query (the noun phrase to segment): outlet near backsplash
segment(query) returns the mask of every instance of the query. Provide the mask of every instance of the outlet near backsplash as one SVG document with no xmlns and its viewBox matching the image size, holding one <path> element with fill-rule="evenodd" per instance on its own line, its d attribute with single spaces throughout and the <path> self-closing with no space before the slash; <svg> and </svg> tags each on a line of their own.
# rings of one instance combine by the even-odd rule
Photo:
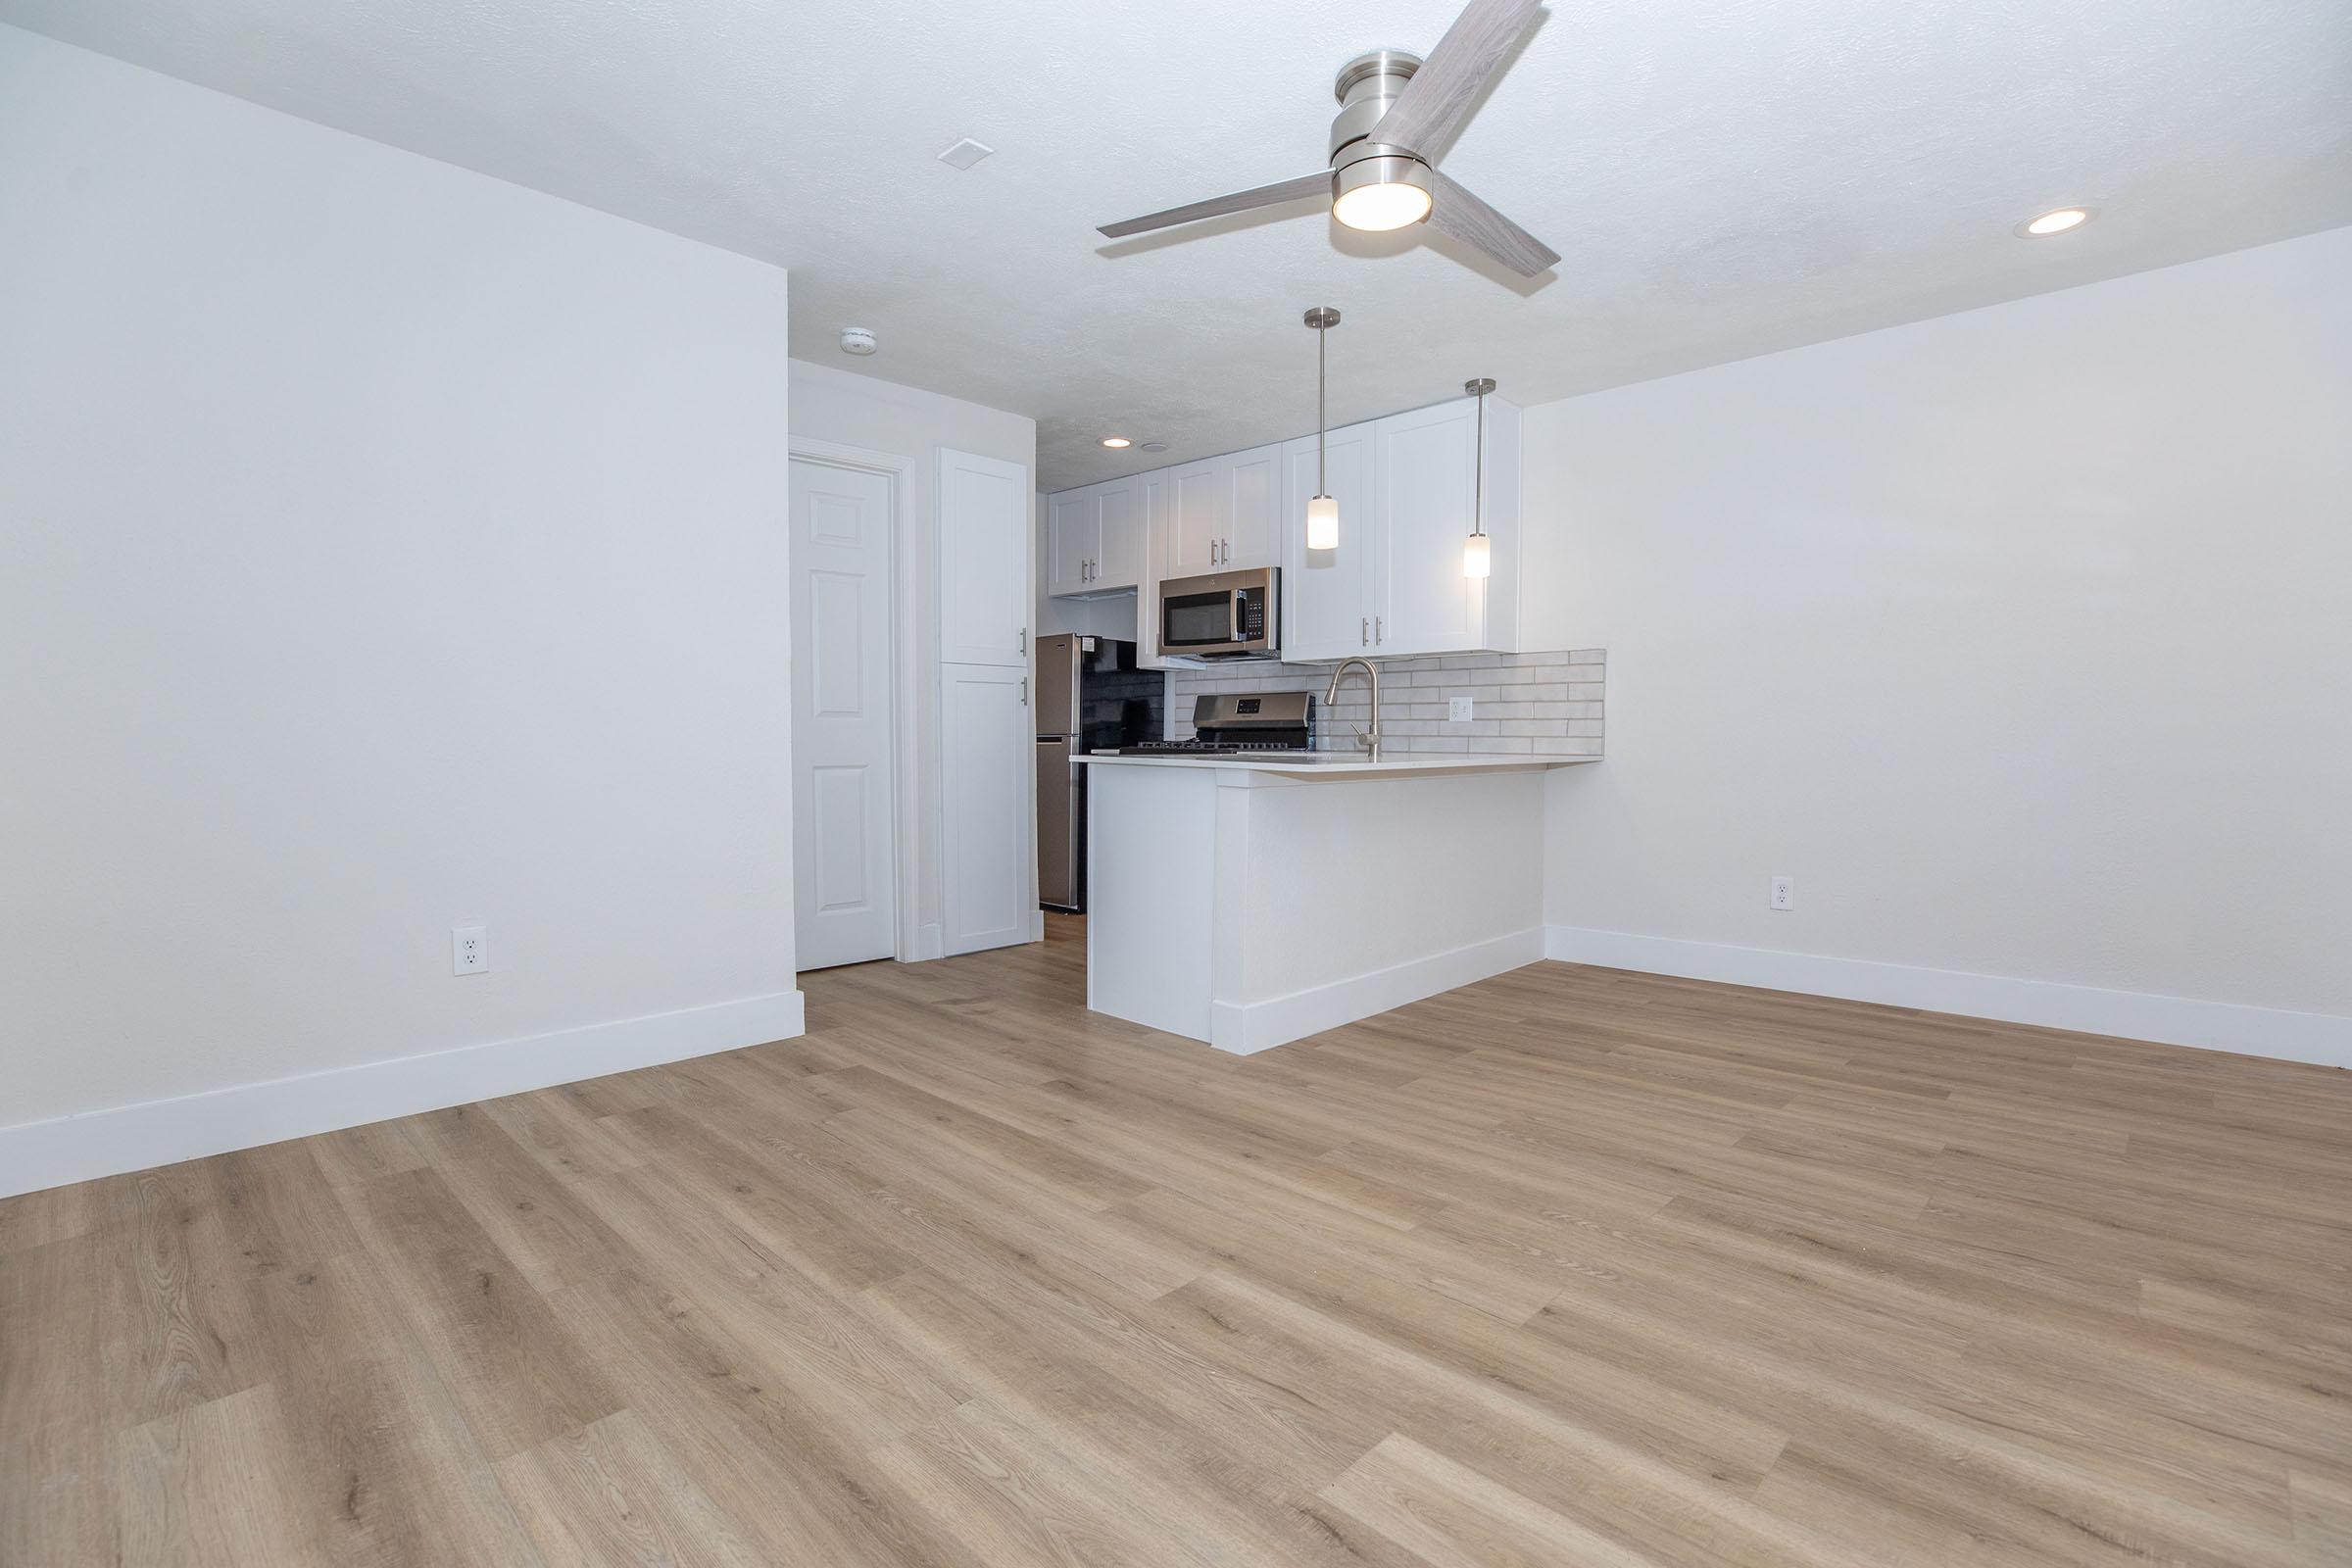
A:
<svg viewBox="0 0 2352 1568">
<path fill-rule="evenodd" d="M 1605 650 L 1460 655 L 1380 660 L 1384 745 L 1389 752 L 1521 752 L 1575 756 L 1603 755 Z M 1349 675 L 1337 704 L 1327 710 L 1320 703 L 1332 666 L 1250 662 L 1170 670 L 1169 735 L 1190 739 L 1194 697 L 1202 693 L 1311 690 L 1317 698 L 1318 745 L 1341 746 L 1369 723 L 1368 686 L 1357 673 Z M 1449 706 L 1454 699 L 1469 699 L 1474 716 L 1467 722 L 1448 722 Z"/>
</svg>

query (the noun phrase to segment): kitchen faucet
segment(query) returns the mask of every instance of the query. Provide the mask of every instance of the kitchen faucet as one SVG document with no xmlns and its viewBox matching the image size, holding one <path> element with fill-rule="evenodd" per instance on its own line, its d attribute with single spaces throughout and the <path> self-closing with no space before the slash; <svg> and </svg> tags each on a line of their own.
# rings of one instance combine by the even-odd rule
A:
<svg viewBox="0 0 2352 1568">
<path fill-rule="evenodd" d="M 1358 733 L 1358 744 L 1368 751 L 1370 760 L 1381 760 L 1380 699 L 1380 676 L 1376 665 L 1368 659 L 1358 656 L 1350 656 L 1341 662 L 1334 670 L 1323 700 L 1327 709 L 1336 703 L 1342 681 L 1351 666 L 1360 666 L 1368 679 L 1370 690 L 1370 724 L 1368 733 Z"/>
</svg>

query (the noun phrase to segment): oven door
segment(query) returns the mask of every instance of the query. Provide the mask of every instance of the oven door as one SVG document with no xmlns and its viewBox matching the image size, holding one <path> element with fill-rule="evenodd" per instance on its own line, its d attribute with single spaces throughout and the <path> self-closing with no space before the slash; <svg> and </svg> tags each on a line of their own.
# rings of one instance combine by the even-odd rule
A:
<svg viewBox="0 0 2352 1568">
<path fill-rule="evenodd" d="M 1167 580 L 1160 586 L 1160 649 L 1163 654 L 1214 658 L 1241 657 L 1275 653 L 1278 645 L 1278 621 L 1273 569 L 1264 569 Z"/>
</svg>

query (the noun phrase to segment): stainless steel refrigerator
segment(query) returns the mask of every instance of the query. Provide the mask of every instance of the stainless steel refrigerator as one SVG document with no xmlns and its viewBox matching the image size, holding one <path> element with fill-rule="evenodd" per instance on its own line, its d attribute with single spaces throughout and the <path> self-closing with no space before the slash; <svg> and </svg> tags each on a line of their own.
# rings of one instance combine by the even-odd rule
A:
<svg viewBox="0 0 2352 1568">
<path fill-rule="evenodd" d="M 1086 768 L 1074 760 L 1091 750 L 1110 749 L 1159 737 L 1164 679 L 1159 671 L 1136 668 L 1136 644 L 1122 640 L 1060 633 L 1036 639 L 1036 753 L 1040 904 L 1049 908 L 1081 913 L 1085 908 Z"/>
</svg>

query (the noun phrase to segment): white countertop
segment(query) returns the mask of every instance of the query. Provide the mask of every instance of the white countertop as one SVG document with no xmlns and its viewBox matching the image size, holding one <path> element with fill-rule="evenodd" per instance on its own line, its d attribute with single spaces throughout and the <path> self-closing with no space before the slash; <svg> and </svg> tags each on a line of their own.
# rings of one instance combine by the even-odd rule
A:
<svg viewBox="0 0 2352 1568">
<path fill-rule="evenodd" d="M 1098 752 L 1075 760 L 1095 765 L 1128 765 L 1164 768 L 1200 768 L 1284 775 L 1294 777 L 1341 777 L 1374 775 L 1410 775 L 1557 767 L 1597 762 L 1596 757 L 1532 753 L 1389 752 L 1376 761 L 1348 752 L 1335 751 L 1313 760 L 1298 758 L 1246 760 L 1208 756 L 1122 756 Z"/>
</svg>

